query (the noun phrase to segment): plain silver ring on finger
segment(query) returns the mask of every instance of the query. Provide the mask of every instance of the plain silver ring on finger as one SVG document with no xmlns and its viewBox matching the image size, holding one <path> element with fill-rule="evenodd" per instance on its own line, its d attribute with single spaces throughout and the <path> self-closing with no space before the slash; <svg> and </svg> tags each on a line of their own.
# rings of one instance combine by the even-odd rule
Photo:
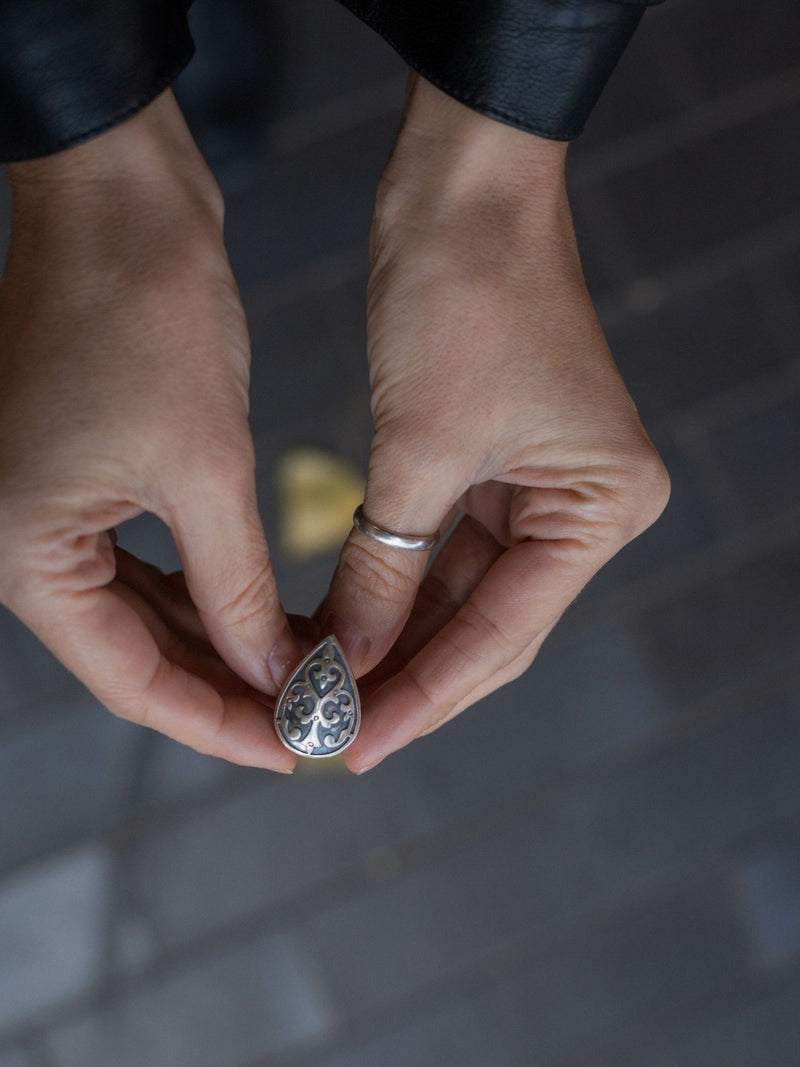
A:
<svg viewBox="0 0 800 1067">
<path fill-rule="evenodd" d="M 405 534 L 387 529 L 373 522 L 364 515 L 363 506 L 359 505 L 354 514 L 353 521 L 355 528 L 365 536 L 375 541 L 390 547 L 411 551 L 427 551 L 433 548 L 438 542 L 440 538 L 439 530 L 432 534 Z"/>
</svg>

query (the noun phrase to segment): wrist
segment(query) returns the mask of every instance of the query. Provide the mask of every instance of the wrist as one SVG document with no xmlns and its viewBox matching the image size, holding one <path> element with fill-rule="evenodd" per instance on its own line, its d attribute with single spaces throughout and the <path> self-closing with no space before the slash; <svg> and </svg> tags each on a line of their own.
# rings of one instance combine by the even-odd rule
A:
<svg viewBox="0 0 800 1067">
<path fill-rule="evenodd" d="M 413 262 L 415 274 L 426 286 L 453 280 L 476 286 L 480 292 L 515 284 L 535 267 L 543 277 L 582 277 L 566 189 L 564 168 L 567 145 L 513 128 L 477 113 L 416 76 L 409 86 L 403 125 L 378 187 L 371 237 L 373 268 L 400 258 Z"/>
<path fill-rule="evenodd" d="M 528 133 L 487 117 L 462 104 L 413 72 L 409 78 L 403 122 L 378 190 L 378 212 L 389 216 L 407 211 L 410 203 L 426 202 L 456 212 L 495 203 L 507 216 L 510 210 L 522 216 L 561 214 L 566 203 L 564 172 L 567 144 Z"/>
<path fill-rule="evenodd" d="M 166 92 L 132 118 L 84 144 L 43 158 L 5 165 L 12 193 L 14 227 L 30 233 L 53 234 L 87 248 L 98 238 L 124 243 L 129 239 L 145 241 L 167 230 L 188 236 L 221 233 L 223 205 L 218 186 L 194 143 L 171 91 Z"/>
</svg>

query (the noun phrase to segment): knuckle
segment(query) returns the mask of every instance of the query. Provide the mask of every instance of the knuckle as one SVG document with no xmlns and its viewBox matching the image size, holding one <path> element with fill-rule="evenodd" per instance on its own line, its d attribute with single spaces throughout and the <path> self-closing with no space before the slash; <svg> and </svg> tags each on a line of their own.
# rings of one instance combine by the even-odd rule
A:
<svg viewBox="0 0 800 1067">
<path fill-rule="evenodd" d="M 209 448 L 197 468 L 205 490 L 211 492 L 215 498 L 222 500 L 237 500 L 250 493 L 254 479 L 254 458 L 251 444 L 247 441 L 238 446 L 231 442 Z"/>
<path fill-rule="evenodd" d="M 650 449 L 636 463 L 629 489 L 629 511 L 627 529 L 629 539 L 633 539 L 655 523 L 666 507 L 670 497 L 671 483 L 667 469 L 654 449 Z"/>
<path fill-rule="evenodd" d="M 427 723 L 436 722 L 443 711 L 441 700 L 437 700 L 433 692 L 416 673 L 412 672 L 409 675 L 409 683 L 413 689 L 424 719 Z"/>
<path fill-rule="evenodd" d="M 157 694 L 162 686 L 171 684 L 173 673 L 173 666 L 165 656 L 159 654 L 148 674 L 141 682 L 134 684 L 126 683 L 123 679 L 117 678 L 110 682 L 103 696 L 103 704 L 115 717 L 156 731 L 161 729 L 161 715 Z"/>
<path fill-rule="evenodd" d="M 409 683 L 415 695 L 419 716 L 419 727 L 415 736 L 421 737 L 433 732 L 446 723 L 452 715 L 455 705 L 452 701 L 443 701 L 437 698 L 430 688 L 416 674 L 410 674 Z"/>
<path fill-rule="evenodd" d="M 154 472 L 154 481 L 168 505 L 176 489 L 175 480 L 180 477 L 180 495 L 204 496 L 213 500 L 220 506 L 235 506 L 237 501 L 253 496 L 255 484 L 255 456 L 254 447 L 248 427 L 237 418 L 231 418 L 225 423 L 218 417 L 213 420 L 210 416 L 207 420 L 198 419 L 196 425 L 183 434 L 179 434 L 170 441 L 169 453 L 173 459 L 166 466 L 163 462 L 163 448 L 148 459 L 148 465 Z M 157 442 L 160 438 L 153 435 Z"/>
<path fill-rule="evenodd" d="M 400 418 L 383 423 L 376 432 L 371 451 L 369 485 L 387 489 L 385 495 L 395 497 L 405 488 L 417 489 L 421 484 L 430 487 L 446 486 L 455 480 L 464 480 L 459 468 L 462 464 L 466 469 L 469 465 L 469 447 L 464 440 L 463 427 L 452 428 L 434 411 L 425 416 Z"/>
<path fill-rule="evenodd" d="M 264 617 L 270 598 L 272 586 L 272 571 L 268 560 L 241 583 L 236 584 L 234 591 L 223 597 L 215 610 L 216 615 L 223 624 L 241 626 L 246 625 L 256 619 Z"/>
<path fill-rule="evenodd" d="M 478 655 L 494 663 L 506 664 L 516 658 L 524 645 L 528 643 L 528 636 L 522 634 L 514 636 L 510 635 L 499 622 L 492 619 L 468 600 L 459 614 L 459 621 L 475 634 L 476 640 L 470 646 L 470 655 L 474 657 Z M 462 650 L 462 654 L 466 657 L 467 653 Z"/>
<path fill-rule="evenodd" d="M 564 509 L 565 526 L 571 529 L 579 543 L 610 546 L 617 550 L 640 535 L 658 519 L 669 501 L 670 481 L 666 468 L 648 440 L 626 451 L 620 451 L 603 462 L 588 479 L 572 488 L 573 500 Z"/>
</svg>

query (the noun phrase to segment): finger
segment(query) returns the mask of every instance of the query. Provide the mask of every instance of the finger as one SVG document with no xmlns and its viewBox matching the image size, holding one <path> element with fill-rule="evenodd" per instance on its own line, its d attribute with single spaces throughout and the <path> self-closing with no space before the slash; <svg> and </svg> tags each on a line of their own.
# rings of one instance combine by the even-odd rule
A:
<svg viewBox="0 0 800 1067">
<path fill-rule="evenodd" d="M 368 769 L 390 753 L 446 721 L 456 711 L 506 680 L 515 661 L 524 662 L 525 652 L 540 642 L 604 559 L 574 542 L 528 541 L 513 546 L 500 557 L 465 604 L 400 673 L 375 692 L 365 711 L 358 740 L 344 756 L 349 767 L 358 772 Z"/>
<path fill-rule="evenodd" d="M 366 674 L 384 657 L 399 635 L 410 613 L 429 559 L 429 552 L 394 548 L 378 542 L 353 528 L 343 547 L 321 615 L 323 630 L 336 634 L 356 675 Z M 460 486 L 448 489 L 447 476 L 405 458 L 389 457 L 379 449 L 373 448 L 363 510 L 370 521 L 386 529 L 403 534 L 431 534 L 443 528 L 448 514 L 463 490 Z"/>
<path fill-rule="evenodd" d="M 365 689 L 375 688 L 400 671 L 455 615 L 505 549 L 482 524 L 465 514 L 455 527 L 434 560 L 420 587 L 407 623 L 392 648 L 366 679 Z"/>
<path fill-rule="evenodd" d="M 129 602 L 138 595 L 114 583 L 107 587 L 63 595 L 42 606 L 38 617 L 28 623 L 51 650 L 114 714 L 156 730 L 203 753 L 224 758 L 234 763 L 286 772 L 293 768 L 296 758 L 277 740 L 270 712 L 240 689 L 238 683 L 225 676 L 220 688 L 165 656 L 150 627 L 155 620 L 142 618 L 151 610 L 146 604 Z M 163 632 L 159 634 L 161 644 L 167 646 Z"/>
<path fill-rule="evenodd" d="M 398 642 L 399 650 L 407 661 L 414 657 L 456 614 L 473 593 L 492 566 L 506 549 L 485 527 L 470 516 L 464 516 L 440 551 L 422 583 L 414 610 Z"/>
<path fill-rule="evenodd" d="M 138 613 L 152 634 L 161 653 L 170 661 L 207 681 L 217 689 L 229 693 L 247 693 L 261 703 L 270 703 L 262 692 L 249 685 L 228 666 L 211 643 L 189 595 L 182 572 L 165 575 L 158 568 L 116 548 L 115 556 L 117 578 L 109 587 Z"/>
<path fill-rule="evenodd" d="M 211 643 L 190 597 L 182 573 L 166 575 L 155 566 L 139 559 L 130 553 L 117 547 L 115 553 L 117 580 L 132 590 L 157 613 L 169 628 L 197 646 L 204 645 L 211 649 Z"/>
<path fill-rule="evenodd" d="M 160 611 L 156 601 L 146 599 L 124 582 L 116 579 L 106 587 L 135 611 L 151 634 L 160 653 L 170 662 L 206 681 L 221 693 L 255 693 L 221 658 L 206 637 L 196 642 L 191 635 L 172 626 L 169 617 Z"/>
<path fill-rule="evenodd" d="M 451 710 L 443 718 L 421 732 L 418 736 L 424 736 L 433 732 L 485 697 L 520 677 L 533 663 L 551 630 L 547 630 L 536 638 L 525 650 L 505 667 L 486 680 L 461 701 L 455 704 Z"/>
<path fill-rule="evenodd" d="M 257 505 L 254 480 L 245 474 L 222 485 L 197 493 L 179 503 L 169 521 L 183 565 L 187 586 L 201 621 L 213 645 L 229 665 L 253 687 L 274 695 L 301 658 L 301 652 L 280 602 Z"/>
</svg>

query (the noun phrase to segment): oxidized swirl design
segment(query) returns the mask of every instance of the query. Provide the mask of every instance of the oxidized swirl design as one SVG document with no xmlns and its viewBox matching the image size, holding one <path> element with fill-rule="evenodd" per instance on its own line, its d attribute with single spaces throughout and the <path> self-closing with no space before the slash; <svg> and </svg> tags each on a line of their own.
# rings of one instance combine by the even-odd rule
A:
<svg viewBox="0 0 800 1067">
<path fill-rule="evenodd" d="M 328 757 L 340 753 L 354 740 L 360 724 L 360 704 L 356 683 L 345 657 L 335 638 L 331 636 L 327 638 L 308 655 L 283 687 L 275 707 L 275 726 L 281 740 L 288 748 L 301 755 L 313 757 Z"/>
</svg>

